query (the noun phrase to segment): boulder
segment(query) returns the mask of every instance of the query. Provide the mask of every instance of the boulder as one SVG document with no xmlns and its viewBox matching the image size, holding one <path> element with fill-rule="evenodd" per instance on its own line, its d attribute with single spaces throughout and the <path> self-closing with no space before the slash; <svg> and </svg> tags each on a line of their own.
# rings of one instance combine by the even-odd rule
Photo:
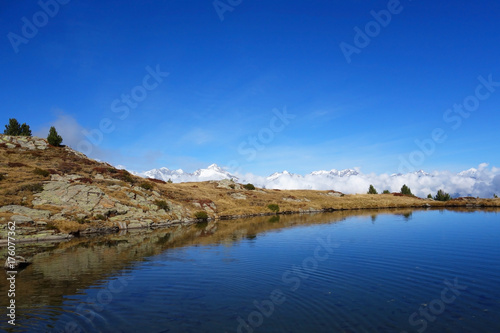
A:
<svg viewBox="0 0 500 333">
<path fill-rule="evenodd" d="M 235 192 L 237 193 L 233 193 L 230 195 L 233 199 L 240 200 L 245 200 L 247 199 L 246 195 L 245 195 L 242 193 Z"/>
<path fill-rule="evenodd" d="M 24 206 L 14 205 L 8 205 L 0 208 L 0 212 L 8 212 L 21 215 L 28 216 L 33 219 L 47 219 L 51 216 L 51 212 L 47 210 L 41 210 L 29 208 Z"/>
<path fill-rule="evenodd" d="M 15 215 L 11 216 L 11 221 L 16 223 L 17 224 L 30 223 L 30 224 L 34 222 L 32 218 L 20 215 Z"/>
</svg>

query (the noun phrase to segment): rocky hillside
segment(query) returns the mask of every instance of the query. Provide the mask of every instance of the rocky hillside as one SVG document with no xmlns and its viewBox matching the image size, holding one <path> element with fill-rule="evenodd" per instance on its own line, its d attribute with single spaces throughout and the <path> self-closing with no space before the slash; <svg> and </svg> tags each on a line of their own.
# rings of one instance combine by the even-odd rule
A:
<svg viewBox="0 0 500 333">
<path fill-rule="evenodd" d="M 396 195 L 344 195 L 335 191 L 279 190 L 254 189 L 228 180 L 173 184 L 158 180 L 138 177 L 105 163 L 89 159 L 84 155 L 67 147 L 54 147 L 49 145 L 46 140 L 34 137 L 19 137 L 0 135 L 0 226 L 0 238 L 6 239 L 8 221 L 16 222 L 16 234 L 27 240 L 34 240 L 68 238 L 75 234 L 143 227 L 153 227 L 194 222 L 202 211 L 210 218 L 221 219 L 254 215 L 275 214 L 268 206 L 273 203 L 280 213 L 305 212 L 346 209 L 404 207 L 443 206 L 443 203 Z M 450 201 L 447 205 L 464 206 L 469 205 L 500 206 L 499 200 L 486 200 L 466 199 Z"/>
</svg>

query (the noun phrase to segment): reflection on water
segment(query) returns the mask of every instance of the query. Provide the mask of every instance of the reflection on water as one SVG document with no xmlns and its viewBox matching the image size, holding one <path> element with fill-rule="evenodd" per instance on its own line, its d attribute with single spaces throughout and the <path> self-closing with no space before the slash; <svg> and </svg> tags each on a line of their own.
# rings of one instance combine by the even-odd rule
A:
<svg viewBox="0 0 500 333">
<path fill-rule="evenodd" d="M 405 209 L 385 211 L 344 211 L 320 214 L 270 216 L 238 220 L 220 221 L 155 230 L 139 230 L 126 233 L 75 239 L 55 244 L 17 245 L 18 254 L 32 257 L 33 264 L 18 274 L 16 282 L 17 328 L 2 323 L 0 327 L 8 331 L 76 331 L 133 332 L 143 326 L 153 331 L 236 331 L 241 318 L 247 324 L 240 327 L 240 331 L 247 332 L 261 327 L 262 331 L 329 331 L 334 327 L 340 331 L 391 331 L 417 329 L 423 326 L 408 326 L 408 316 L 423 304 L 432 301 L 443 287 L 443 277 L 453 278 L 459 273 L 454 265 L 447 267 L 449 260 L 457 260 L 451 251 L 464 252 L 461 264 L 467 263 L 467 269 L 487 270 L 483 265 L 495 265 L 486 284 L 500 281 L 498 260 L 481 252 L 475 253 L 472 245 L 447 223 L 438 221 L 457 215 L 474 220 L 482 213 L 458 214 L 444 211 L 422 212 Z M 317 239 L 328 233 L 335 224 L 355 216 L 336 230 L 340 247 L 335 269 L 329 263 L 317 271 L 295 275 L 302 288 L 288 296 L 288 301 L 264 324 L 250 325 L 248 315 L 255 311 L 252 301 L 264 302 L 277 284 L 283 286 L 282 273 L 311 255 L 310 248 Z M 494 305 L 486 295 L 482 306 L 489 311 L 499 310 L 498 297 Z M 430 296 L 419 298 L 419 290 L 412 290 L 401 300 L 401 290 L 421 285 L 422 293 Z M 6 274 L 1 273 L 0 294 L 7 295 Z M 475 273 L 464 277 L 470 285 L 478 282 Z M 309 313 L 299 324 L 292 320 L 301 313 Z M 458 320 L 464 320 L 465 312 L 451 315 Z M 409 224 L 404 227 L 387 222 L 396 220 Z M 377 313 L 386 317 L 375 327 Z M 8 301 L 6 297 L 0 297 L 0 306 L 5 307 Z M 303 287 L 306 281 L 316 281 L 313 286 Z M 159 323 L 144 326 L 144 320 Z M 305 324 L 306 319 L 314 319 L 316 323 Z M 497 247 L 488 249 L 499 254 Z M 485 262 L 475 260 L 482 255 Z M 441 222 L 441 229 L 432 229 Z M 410 246 L 402 246 L 398 239 Z M 432 226 L 427 220 L 436 220 Z M 374 308 L 365 312 L 367 306 Z"/>
</svg>

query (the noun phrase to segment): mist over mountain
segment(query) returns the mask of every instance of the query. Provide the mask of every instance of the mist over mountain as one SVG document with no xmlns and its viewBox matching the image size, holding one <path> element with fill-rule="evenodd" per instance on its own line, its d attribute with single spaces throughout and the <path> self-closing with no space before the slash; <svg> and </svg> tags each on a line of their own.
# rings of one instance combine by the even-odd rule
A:
<svg viewBox="0 0 500 333">
<path fill-rule="evenodd" d="M 366 193 L 369 185 L 373 185 L 380 193 L 385 190 L 392 192 L 399 192 L 403 184 L 408 185 L 414 194 L 421 197 L 425 197 L 429 194 L 434 195 L 440 188 L 454 197 L 467 196 L 490 198 L 495 194 L 500 194 L 500 168 L 490 167 L 485 162 L 476 167 L 456 173 L 445 171 L 426 172 L 422 170 L 404 174 L 364 174 L 358 169 L 349 169 L 339 170 L 335 169 L 314 171 L 304 175 L 291 173 L 287 171 L 276 172 L 266 177 L 248 173 L 244 175 L 230 172 L 216 164 L 212 164 L 206 168 L 197 170 L 191 173 L 186 172 L 180 169 L 172 170 L 164 167 L 134 174 L 147 178 L 154 178 L 166 181 L 171 180 L 175 182 L 195 182 L 212 180 L 231 179 L 240 183 L 251 183 L 259 187 L 271 189 L 301 189 L 324 190 L 336 190 L 347 194 Z"/>
</svg>

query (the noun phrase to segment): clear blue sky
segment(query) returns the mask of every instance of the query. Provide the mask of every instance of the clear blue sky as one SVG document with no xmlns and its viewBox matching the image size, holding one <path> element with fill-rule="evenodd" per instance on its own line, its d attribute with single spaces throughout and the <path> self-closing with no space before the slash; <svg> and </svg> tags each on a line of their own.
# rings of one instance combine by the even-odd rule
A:
<svg viewBox="0 0 500 333">
<path fill-rule="evenodd" d="M 442 128 L 448 139 L 435 145 L 430 154 L 413 154 L 414 169 L 459 171 L 486 162 L 500 167 L 498 150 L 500 114 L 500 3 L 491 0 L 442 2 L 425 0 L 396 2 L 378 1 L 280 1 L 220 0 L 218 13 L 211 0 L 197 1 L 61 1 L 56 12 L 53 0 L 45 15 L 37 1 L 11 1 L 0 4 L 0 51 L 2 122 L 7 123 L 9 116 L 28 123 L 34 132 L 43 136 L 53 123 L 72 148 L 85 148 L 90 156 L 139 171 L 163 166 L 193 170 L 214 163 L 225 166 L 235 160 L 241 171 L 264 175 L 284 169 L 300 174 L 321 169 L 360 167 L 363 172 L 397 172 L 403 157 L 408 160 L 411 153 L 419 149 L 414 140 L 431 140 L 433 129 Z M 369 43 L 359 37 L 357 53 L 351 53 L 349 64 L 340 45 L 355 47 L 356 27 L 369 33 Z M 445 111 L 465 101 L 475 110 L 466 118 L 458 113 Z M 378 11 L 393 10 L 389 24 L 376 23 L 371 11 Z M 98 129 L 102 121 L 106 130 L 94 135 L 95 144 L 90 147 L 82 131 Z M 480 87 L 479 75 L 488 80 L 489 75 L 497 86 Z M 285 123 L 274 117 L 285 108 L 290 117 Z M 158 69 L 163 73 L 158 82 L 147 74 Z M 121 96 L 133 93 L 136 100 L 123 101 Z M 474 96 L 478 88 L 481 100 Z"/>
</svg>

